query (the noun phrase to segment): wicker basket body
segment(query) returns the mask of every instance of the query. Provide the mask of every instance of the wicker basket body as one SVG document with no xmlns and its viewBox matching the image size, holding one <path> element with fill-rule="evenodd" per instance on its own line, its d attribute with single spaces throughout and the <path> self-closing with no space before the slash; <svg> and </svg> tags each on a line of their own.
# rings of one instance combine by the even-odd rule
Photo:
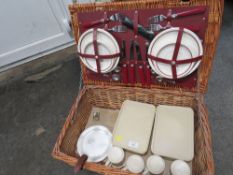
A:
<svg viewBox="0 0 233 175">
<path fill-rule="evenodd" d="M 135 9 L 142 8 L 146 9 L 155 8 L 167 8 L 184 7 L 204 5 L 208 6 L 209 12 L 207 28 L 204 41 L 204 54 L 202 63 L 198 70 L 197 86 L 191 89 L 183 89 L 170 86 L 156 85 L 152 85 L 150 89 L 148 89 L 137 87 L 127 87 L 123 84 L 108 82 L 101 82 L 88 79 L 85 67 L 82 64 L 84 87 L 75 101 L 72 107 L 55 145 L 52 154 L 54 158 L 61 160 L 73 166 L 76 164 L 79 158 L 75 153 L 76 145 L 79 136 L 86 126 L 92 107 L 102 107 L 112 109 L 119 109 L 122 103 L 125 99 L 129 99 L 152 104 L 157 105 L 161 104 L 181 106 L 188 106 L 193 108 L 195 112 L 195 153 L 192 165 L 192 169 L 193 175 L 214 175 L 214 162 L 212 152 L 212 148 L 211 133 L 209 125 L 207 110 L 204 104 L 203 96 L 207 89 L 208 80 L 216 48 L 217 40 L 219 36 L 221 22 L 223 11 L 223 0 L 191 0 L 188 2 L 183 2 L 180 0 L 154 0 L 140 1 L 121 1 L 112 3 L 81 5 L 71 5 L 70 8 L 73 30 L 76 41 L 77 43 L 80 35 L 79 25 L 77 17 L 77 12 L 88 12 L 95 11 L 127 9 Z M 84 167 L 85 169 L 102 174 L 107 174 L 111 175 L 115 174 L 128 175 L 132 173 L 108 167 L 101 164 L 91 163 L 86 163 Z"/>
<path fill-rule="evenodd" d="M 77 163 L 78 158 L 75 152 L 77 140 L 82 131 L 85 129 L 91 110 L 93 106 L 115 109 L 119 109 L 123 101 L 126 99 L 134 100 L 142 102 L 149 103 L 156 105 L 161 104 L 173 105 L 188 106 L 193 108 L 195 112 L 195 153 L 192 165 L 194 175 L 214 175 L 214 162 L 212 152 L 212 148 L 211 133 L 209 125 L 207 112 L 202 96 L 196 96 L 192 93 L 186 92 L 161 90 L 157 90 L 123 87 L 116 87 L 108 86 L 104 87 L 100 86 L 86 86 L 81 92 L 79 96 L 75 101 L 71 109 L 67 119 L 58 138 L 51 156 L 57 159 L 61 160 L 73 166 Z M 122 174 L 131 174 L 131 173 L 117 169 L 107 167 L 100 164 L 90 163 L 86 163 L 84 168 L 91 171 L 103 174 Z"/>
</svg>

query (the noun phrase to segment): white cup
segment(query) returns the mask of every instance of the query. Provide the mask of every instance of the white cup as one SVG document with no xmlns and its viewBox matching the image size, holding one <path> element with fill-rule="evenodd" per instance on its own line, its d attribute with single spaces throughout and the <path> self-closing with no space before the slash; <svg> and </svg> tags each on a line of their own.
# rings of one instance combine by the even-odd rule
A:
<svg viewBox="0 0 233 175">
<path fill-rule="evenodd" d="M 151 155 L 147 160 L 147 167 L 148 171 L 152 174 L 158 175 L 163 173 L 165 169 L 165 162 L 160 156 L 156 155 Z"/>
<path fill-rule="evenodd" d="M 170 168 L 172 175 L 190 175 L 191 173 L 191 171 L 189 165 L 185 162 L 181 160 L 176 160 L 171 164 L 171 168 Z"/>
<path fill-rule="evenodd" d="M 108 152 L 108 156 L 107 154 L 108 159 L 105 164 L 106 166 L 117 165 L 121 164 L 123 162 L 125 155 L 124 150 L 122 148 L 113 146 L 113 147 L 110 148 Z"/>
<path fill-rule="evenodd" d="M 127 170 L 133 173 L 141 173 L 144 171 L 145 167 L 145 163 L 142 157 L 138 155 L 132 155 L 130 156 L 129 156 L 126 162 L 125 167 L 123 170 Z M 145 173 L 145 172 L 143 173 L 144 175 Z"/>
</svg>

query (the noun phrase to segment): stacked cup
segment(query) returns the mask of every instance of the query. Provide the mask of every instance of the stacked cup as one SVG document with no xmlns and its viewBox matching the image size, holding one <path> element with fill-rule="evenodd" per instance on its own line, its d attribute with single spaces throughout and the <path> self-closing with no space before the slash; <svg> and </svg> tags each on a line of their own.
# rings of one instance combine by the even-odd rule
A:
<svg viewBox="0 0 233 175">
<path fill-rule="evenodd" d="M 153 155 L 149 156 L 147 160 L 145 165 L 144 159 L 140 156 L 135 154 L 128 157 L 126 161 L 126 163 L 124 163 L 125 155 L 123 148 L 112 146 L 108 152 L 108 159 L 105 164 L 107 166 L 114 166 L 118 168 L 122 168 L 123 170 L 127 170 L 133 173 L 141 173 L 144 175 L 152 174 L 155 175 L 160 175 L 164 174 L 165 170 L 165 162 L 163 158 L 157 155 Z M 189 165 L 185 162 L 181 160 L 175 160 L 171 165 L 170 170 L 171 174 L 174 175 L 190 175 L 191 173 Z"/>
</svg>

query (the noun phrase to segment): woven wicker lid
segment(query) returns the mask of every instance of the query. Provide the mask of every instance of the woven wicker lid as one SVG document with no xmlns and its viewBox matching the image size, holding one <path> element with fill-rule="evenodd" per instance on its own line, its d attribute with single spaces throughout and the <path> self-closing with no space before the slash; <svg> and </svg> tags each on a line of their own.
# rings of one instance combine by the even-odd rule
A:
<svg viewBox="0 0 233 175">
<path fill-rule="evenodd" d="M 175 8 L 184 7 L 203 6 L 207 6 L 209 11 L 208 17 L 207 28 L 205 33 L 204 42 L 204 55 L 202 59 L 202 63 L 198 69 L 197 81 L 196 86 L 190 89 L 181 88 L 176 86 L 166 85 L 151 85 L 150 88 L 167 89 L 171 90 L 175 88 L 178 88 L 183 91 L 190 91 L 196 93 L 205 93 L 207 90 L 208 82 L 212 67 L 212 65 L 220 32 L 221 25 L 223 12 L 224 2 L 223 0 L 190 0 L 187 2 L 180 0 L 155 0 L 143 1 L 140 0 L 136 1 L 123 1 L 108 3 L 88 4 L 84 5 L 76 4 L 70 5 L 69 8 L 71 14 L 72 24 L 74 35 L 77 44 L 80 36 L 80 31 L 77 13 L 83 12 L 104 11 L 108 11 L 128 9 L 141 9 L 164 8 Z M 82 76 L 84 85 L 98 85 L 127 86 L 123 83 L 119 83 L 100 81 L 94 81 L 88 78 L 87 73 L 87 68 L 81 64 L 82 70 Z"/>
</svg>

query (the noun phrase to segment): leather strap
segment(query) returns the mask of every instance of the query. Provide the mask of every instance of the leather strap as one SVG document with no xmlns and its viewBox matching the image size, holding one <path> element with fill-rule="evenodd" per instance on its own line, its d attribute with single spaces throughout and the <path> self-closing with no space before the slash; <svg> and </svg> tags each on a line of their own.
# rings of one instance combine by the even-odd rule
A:
<svg viewBox="0 0 233 175">
<path fill-rule="evenodd" d="M 138 35 L 138 11 L 136 10 L 134 14 L 134 18 L 133 22 L 134 26 L 133 24 L 134 29 L 133 27 L 134 31 L 134 34 L 135 36 Z"/>
<path fill-rule="evenodd" d="M 108 17 L 107 12 L 106 10 L 104 13 L 104 21 L 108 21 Z M 104 29 L 107 30 L 108 30 L 108 23 L 105 23 L 104 25 Z"/>
<path fill-rule="evenodd" d="M 202 56 L 200 56 L 193 58 L 189 59 L 175 60 L 177 61 L 173 62 L 174 63 L 177 65 L 185 64 L 189 63 L 196 62 L 202 59 Z M 172 60 L 166 60 L 162 58 L 151 56 L 153 55 L 150 55 L 146 56 L 152 60 L 163 63 L 168 64 L 170 64 L 171 66 L 172 62 Z"/>
<path fill-rule="evenodd" d="M 177 60 L 176 63 L 177 65 L 190 63 L 195 62 L 196 62 L 202 59 L 202 56 L 200 56 L 193 58 L 189 59 Z"/>
<path fill-rule="evenodd" d="M 94 28 L 93 33 L 93 38 L 94 52 L 96 60 L 97 70 L 98 73 L 101 73 L 100 63 L 99 58 L 98 48 L 97 37 L 97 30 L 98 29 Z"/>
<path fill-rule="evenodd" d="M 152 60 L 163 63 L 167 64 L 171 64 L 172 61 L 170 60 L 166 60 L 162 58 L 157 57 L 150 55 L 146 56 Z"/>
<path fill-rule="evenodd" d="M 172 9 L 169 9 L 166 16 L 167 17 L 167 21 L 170 22 L 171 22 L 172 18 L 171 15 L 172 17 Z"/>
<path fill-rule="evenodd" d="M 176 42 L 175 47 L 173 54 L 172 61 L 172 69 L 173 79 L 177 79 L 177 73 L 175 61 L 177 60 L 177 57 L 180 49 L 181 43 L 182 38 L 184 29 L 182 28 L 180 28 L 178 34 Z"/>
</svg>

